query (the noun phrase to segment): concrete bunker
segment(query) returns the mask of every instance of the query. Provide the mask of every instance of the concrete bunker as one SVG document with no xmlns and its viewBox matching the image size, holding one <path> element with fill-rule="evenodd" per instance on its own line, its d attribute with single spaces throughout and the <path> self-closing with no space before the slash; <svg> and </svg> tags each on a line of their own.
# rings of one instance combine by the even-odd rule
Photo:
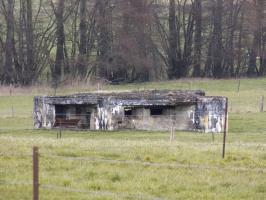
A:
<svg viewBox="0 0 266 200">
<path fill-rule="evenodd" d="M 224 127 L 226 112 L 226 97 L 206 97 L 204 92 L 199 90 L 193 91 L 169 90 L 150 90 L 146 91 L 140 91 L 113 93 L 97 93 L 81 94 L 66 96 L 40 96 L 34 98 L 34 128 L 69 128 L 89 130 L 119 130 L 123 129 L 165 131 L 171 128 L 178 130 L 206 132 L 222 132 Z"/>
</svg>

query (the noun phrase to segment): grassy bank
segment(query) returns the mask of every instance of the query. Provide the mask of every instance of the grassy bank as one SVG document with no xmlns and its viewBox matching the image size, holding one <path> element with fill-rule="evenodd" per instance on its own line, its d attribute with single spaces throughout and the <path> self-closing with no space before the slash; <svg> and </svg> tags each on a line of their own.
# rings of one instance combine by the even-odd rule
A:
<svg viewBox="0 0 266 200">
<path fill-rule="evenodd" d="M 36 144 L 40 149 L 40 167 L 41 199 L 157 199 L 264 199 L 266 194 L 265 175 L 266 171 L 265 140 L 255 142 L 241 133 L 238 137 L 231 135 L 230 142 L 227 146 L 227 155 L 225 159 L 221 160 L 222 139 L 220 135 L 215 136 L 214 142 L 209 134 L 176 133 L 176 141 L 170 142 L 168 133 L 130 132 L 115 132 L 111 133 L 91 132 L 63 132 L 63 139 L 56 139 L 56 131 L 29 131 L 25 132 L 19 131 L 2 132 L 0 138 L 0 150 L 1 154 L 0 161 L 1 176 L 0 189 L 1 199 L 31 199 L 31 181 L 32 175 L 31 162 L 31 147 Z M 259 133 L 253 134 L 253 138 L 263 138 Z"/>
</svg>

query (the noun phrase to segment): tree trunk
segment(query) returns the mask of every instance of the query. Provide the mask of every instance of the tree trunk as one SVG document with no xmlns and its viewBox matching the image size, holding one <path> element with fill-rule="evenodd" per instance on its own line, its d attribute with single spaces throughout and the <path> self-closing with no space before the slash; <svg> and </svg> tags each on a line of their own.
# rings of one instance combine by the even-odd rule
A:
<svg viewBox="0 0 266 200">
<path fill-rule="evenodd" d="M 111 19 L 112 18 L 110 10 L 110 0 L 99 0 L 98 3 L 98 16 L 99 14 L 98 23 L 99 34 L 98 41 L 98 59 L 97 57 L 98 63 L 98 76 L 100 77 L 108 80 L 108 79 L 110 75 L 110 66 L 109 59 L 111 56 L 111 50 L 112 46 L 111 41 L 111 28 L 112 24 Z"/>
<path fill-rule="evenodd" d="M 14 72 L 14 62 L 13 58 L 14 46 L 14 12 L 14 0 L 8 0 L 7 3 L 7 14 L 6 18 L 7 28 L 6 40 L 5 49 L 5 62 L 3 71 L 3 75 L 4 81 L 3 79 L 4 84 L 8 84 L 13 83 L 11 82 L 15 80 L 13 78 Z"/>
<path fill-rule="evenodd" d="M 194 46 L 194 64 L 193 73 L 193 77 L 200 77 L 201 75 L 201 57 L 202 39 L 202 5 L 201 0 L 195 0 L 194 5 L 194 11 L 195 27 Z"/>
<path fill-rule="evenodd" d="M 178 60 L 177 55 L 178 49 L 177 32 L 176 13 L 176 5 L 175 0 L 170 0 L 169 5 L 169 16 L 168 20 L 169 26 L 169 43 L 168 62 L 169 62 L 168 69 L 168 75 L 169 79 L 172 79 L 176 77 L 178 64 Z"/>
<path fill-rule="evenodd" d="M 237 56 L 237 66 L 235 71 L 235 75 L 238 76 L 240 75 L 240 71 L 241 65 L 245 64 L 243 62 L 244 59 L 243 58 L 242 51 L 243 46 L 242 42 L 243 38 L 243 26 L 244 18 L 244 14 L 242 11 L 240 15 L 240 21 L 239 25 L 240 24 L 238 36 L 237 49 L 238 49 Z"/>
<path fill-rule="evenodd" d="M 26 8 L 27 12 L 26 17 L 26 55 L 27 59 L 26 66 L 25 66 L 27 70 L 26 71 L 26 81 L 25 79 L 26 84 L 30 84 L 33 80 L 32 79 L 34 75 L 35 70 L 34 67 L 35 62 L 34 57 L 34 40 L 32 16 L 32 1 L 30 0 L 26 0 L 27 7 Z"/>
<path fill-rule="evenodd" d="M 192 50 L 193 42 L 194 24 L 194 15 L 193 4 L 189 11 L 186 11 L 186 0 L 183 6 L 183 18 L 182 22 L 184 37 L 184 41 L 183 56 L 181 60 L 182 65 L 180 65 L 180 71 L 181 77 L 187 77 L 188 75 L 190 65 L 191 67 L 192 61 Z"/>
<path fill-rule="evenodd" d="M 87 14 L 87 10 L 86 12 L 87 6 L 87 0 L 81 0 L 80 3 L 80 40 L 79 49 L 78 68 L 78 73 L 81 78 L 83 78 L 86 76 L 87 70 L 86 62 L 87 50 L 87 28 L 87 20 L 86 22 Z"/>
<path fill-rule="evenodd" d="M 213 74 L 214 78 L 221 78 L 223 75 L 222 63 L 223 57 L 222 46 L 223 48 L 222 37 L 222 23 L 223 5 L 223 0 L 216 0 L 215 11 L 214 15 L 213 41 L 212 40 L 213 46 Z"/>
<path fill-rule="evenodd" d="M 257 14 L 258 30 L 260 38 L 259 50 L 260 63 L 259 74 L 261 76 L 265 75 L 266 71 L 266 52 L 265 47 L 266 29 L 266 22 L 265 24 L 266 16 L 266 4 L 265 0 L 257 0 Z"/>
<path fill-rule="evenodd" d="M 25 58 L 24 51 L 25 53 L 25 45 L 26 41 L 25 36 L 25 30 L 26 12 L 26 2 L 27 1 L 23 0 L 18 1 L 20 2 L 19 22 L 19 26 L 17 34 L 18 52 L 18 63 L 24 63 L 18 71 L 18 69 L 14 70 L 16 71 L 16 75 L 19 76 L 17 79 L 20 79 L 21 84 L 23 84 L 25 79 L 24 75 L 29 75 L 23 71 L 25 71 L 26 63 L 24 62 Z"/>
<path fill-rule="evenodd" d="M 59 0 L 58 2 L 58 6 L 55 12 L 56 18 L 57 29 L 56 30 L 57 45 L 56 54 L 56 58 L 54 66 L 53 75 L 53 83 L 57 86 L 58 84 L 61 80 L 64 73 L 64 64 L 63 66 L 64 60 L 64 45 L 65 41 L 64 24 L 64 0 Z"/>
<path fill-rule="evenodd" d="M 239 5 L 234 4 L 234 0 L 229 0 L 231 1 L 228 1 L 227 9 L 229 13 L 229 15 L 227 18 L 227 22 L 226 26 L 228 31 L 227 30 L 226 37 L 225 47 L 224 58 L 224 64 L 223 71 L 225 76 L 229 76 L 229 77 L 234 75 L 234 39 L 236 27 L 236 24 L 238 16 L 238 10 L 236 7 Z"/>
</svg>

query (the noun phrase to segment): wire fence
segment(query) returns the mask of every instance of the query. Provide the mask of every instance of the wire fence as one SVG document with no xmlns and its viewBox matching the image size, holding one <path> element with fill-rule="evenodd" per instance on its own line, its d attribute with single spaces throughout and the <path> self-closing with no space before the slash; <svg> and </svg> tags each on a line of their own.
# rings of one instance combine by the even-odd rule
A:
<svg viewBox="0 0 266 200">
<path fill-rule="evenodd" d="M 169 168 L 176 169 L 182 168 L 185 169 L 210 170 L 228 170 L 240 172 L 251 172 L 262 173 L 266 173 L 266 169 L 264 168 L 256 168 L 236 167 L 226 167 L 211 165 L 213 166 L 207 165 L 190 163 L 188 164 L 184 164 L 176 162 L 174 163 L 169 163 L 149 162 L 133 160 L 120 160 L 108 159 L 89 157 L 80 157 L 62 156 L 47 154 L 42 154 L 42 157 L 52 159 L 60 159 L 74 161 L 82 161 L 86 162 L 95 163 L 113 164 L 120 165 L 120 164 L 133 166 L 131 165 L 140 165 L 144 167 Z"/>
<path fill-rule="evenodd" d="M 143 193 L 139 193 L 133 194 L 120 192 L 116 192 L 100 189 L 102 190 L 95 190 L 72 187 L 53 184 L 46 182 L 41 179 L 39 180 L 39 176 L 45 176 L 47 180 L 47 177 L 52 174 L 47 174 L 45 170 L 45 162 L 40 162 L 39 160 L 49 160 L 53 161 L 48 163 L 60 162 L 62 165 L 55 165 L 59 168 L 65 165 L 67 161 L 76 162 L 94 163 L 99 164 L 109 165 L 113 167 L 122 165 L 126 167 L 134 167 L 134 166 L 159 168 L 173 170 L 183 169 L 186 170 L 197 170 L 218 171 L 222 173 L 226 171 L 231 171 L 237 173 L 242 173 L 246 174 L 253 173 L 260 174 L 264 175 L 266 172 L 266 168 L 261 167 L 252 167 L 230 166 L 221 166 L 204 164 L 188 163 L 187 164 L 175 162 L 168 163 L 166 162 L 152 162 L 133 160 L 124 160 L 110 159 L 96 158 L 91 156 L 85 157 L 61 156 L 55 154 L 47 153 L 40 153 L 37 147 L 34 147 L 33 154 L 15 154 L 1 153 L 0 157 L 6 157 L 6 156 L 15 158 L 20 157 L 32 157 L 33 180 L 31 181 L 29 176 L 29 180 L 11 180 L 0 178 L 0 186 L 11 187 L 19 187 L 17 186 L 26 187 L 33 187 L 33 194 L 34 200 L 39 200 L 39 190 L 45 190 L 57 192 L 80 193 L 93 196 L 100 198 L 100 197 L 119 198 L 146 199 L 159 200 L 168 199 L 166 198 L 158 197 Z M 69 173 L 69 169 L 68 171 L 64 173 Z"/>
<path fill-rule="evenodd" d="M 137 199 L 142 200 L 140 199 L 147 200 L 166 200 L 166 198 L 153 197 L 153 196 L 145 194 L 127 194 L 120 192 L 114 193 L 116 192 L 106 191 L 95 191 L 78 189 L 66 187 L 59 186 L 53 185 L 41 185 L 40 188 L 43 189 L 47 190 L 60 191 L 74 193 L 79 193 L 88 194 L 92 196 L 101 197 L 112 197 L 116 199 L 117 197 L 122 198 L 129 199 L 127 198 L 133 199 Z"/>
<path fill-rule="evenodd" d="M 39 184 L 39 190 L 44 190 L 58 192 L 77 193 L 85 194 L 99 198 L 100 197 L 111 197 L 115 199 L 118 197 L 128 199 L 128 198 L 133 199 L 137 199 L 142 200 L 140 199 L 147 200 L 165 200 L 168 198 L 164 198 L 154 197 L 150 195 L 146 194 L 128 194 L 120 192 L 105 191 L 103 190 L 99 191 L 84 189 L 79 189 L 61 186 L 56 185 L 44 184 Z M 0 186 L 15 187 L 13 186 L 19 187 L 17 186 L 27 187 L 31 187 L 32 183 L 28 181 L 20 181 L 4 180 L 0 180 Z"/>
<path fill-rule="evenodd" d="M 26 180 L 22 181 L 24 180 L 16 180 L 18 181 L 14 180 L 16 181 L 12 180 L 1 180 L 0 178 L 0 185 L 9 186 L 31 186 L 32 184 L 32 182 Z"/>
</svg>

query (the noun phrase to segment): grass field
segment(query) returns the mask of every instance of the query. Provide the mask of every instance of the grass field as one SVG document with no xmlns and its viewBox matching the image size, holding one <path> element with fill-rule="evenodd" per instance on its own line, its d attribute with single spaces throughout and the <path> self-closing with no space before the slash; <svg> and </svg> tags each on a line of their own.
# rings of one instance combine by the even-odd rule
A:
<svg viewBox="0 0 266 200">
<path fill-rule="evenodd" d="M 40 199 L 154 199 L 266 199 L 266 112 L 259 113 L 259 104 L 261 96 L 266 96 L 266 79 L 243 79 L 240 83 L 240 90 L 238 91 L 238 80 L 188 80 L 142 84 L 133 84 L 121 86 L 101 86 L 106 90 L 173 89 L 203 89 L 210 95 L 228 96 L 230 101 L 229 130 L 225 159 L 221 159 L 222 143 L 222 135 L 214 135 L 193 133 L 177 132 L 175 141 L 169 142 L 170 133 L 164 132 L 131 132 L 127 131 L 113 132 L 83 132 L 63 131 L 62 140 L 56 137 L 57 131 L 32 130 L 32 99 L 34 95 L 52 94 L 52 89 L 29 88 L 25 89 L 14 89 L 11 96 L 6 89 L 0 89 L 0 147 L 0 199 L 32 199 L 32 146 L 38 146 L 40 153 Z M 87 91 L 86 87 L 80 88 L 72 88 L 66 87 L 59 89 L 58 94 L 64 94 Z"/>
</svg>

